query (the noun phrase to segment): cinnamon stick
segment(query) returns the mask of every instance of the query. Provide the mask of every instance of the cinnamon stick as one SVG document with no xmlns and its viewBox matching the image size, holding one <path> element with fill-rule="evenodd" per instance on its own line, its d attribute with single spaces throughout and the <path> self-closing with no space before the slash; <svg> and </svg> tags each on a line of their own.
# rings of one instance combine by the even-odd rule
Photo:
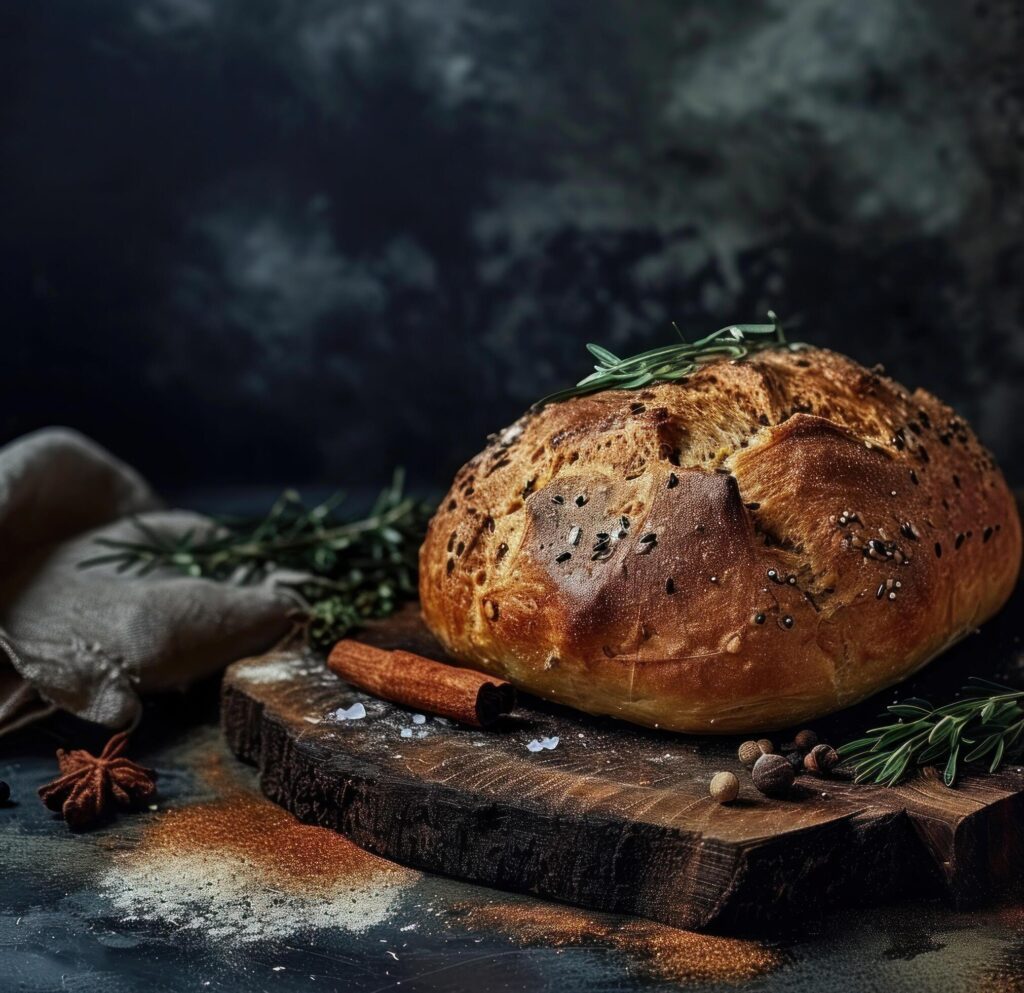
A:
<svg viewBox="0 0 1024 993">
<path fill-rule="evenodd" d="M 327 662 L 329 668 L 348 682 L 374 695 L 402 705 L 445 717 L 478 728 L 486 727 L 515 707 L 515 690 L 509 683 L 485 676 L 473 670 L 440 663 L 406 651 L 389 651 L 352 640 L 341 640 L 331 650 Z"/>
</svg>

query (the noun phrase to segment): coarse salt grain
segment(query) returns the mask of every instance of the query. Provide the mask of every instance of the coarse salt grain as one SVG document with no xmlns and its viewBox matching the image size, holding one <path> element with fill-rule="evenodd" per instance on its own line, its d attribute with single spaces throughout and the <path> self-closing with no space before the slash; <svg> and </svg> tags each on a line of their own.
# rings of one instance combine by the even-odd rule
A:
<svg viewBox="0 0 1024 993">
<path fill-rule="evenodd" d="M 358 702 L 347 708 L 338 708 L 327 715 L 327 719 L 334 721 L 356 720 L 366 718 L 366 711 L 364 705 Z"/>
</svg>

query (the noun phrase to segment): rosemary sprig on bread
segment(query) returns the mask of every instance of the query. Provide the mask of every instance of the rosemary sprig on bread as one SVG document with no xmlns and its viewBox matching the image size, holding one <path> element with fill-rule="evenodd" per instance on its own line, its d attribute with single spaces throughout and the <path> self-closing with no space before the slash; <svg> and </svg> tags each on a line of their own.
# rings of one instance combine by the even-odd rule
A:
<svg viewBox="0 0 1024 993">
<path fill-rule="evenodd" d="M 870 781 L 887 786 L 896 785 L 912 768 L 931 765 L 943 767 L 943 779 L 947 786 L 953 786 L 966 764 L 982 761 L 992 774 L 1007 760 L 1020 756 L 1024 750 L 1024 690 L 1017 690 L 979 678 L 971 678 L 963 690 L 963 699 L 938 707 L 921 698 L 909 698 L 886 708 L 898 721 L 869 730 L 865 737 L 848 743 L 839 749 L 840 758 L 853 769 L 856 782 Z"/>
<path fill-rule="evenodd" d="M 593 372 L 573 386 L 550 395 L 535 403 L 536 408 L 573 397 L 610 389 L 638 389 L 654 382 L 678 381 L 690 375 L 703 363 L 721 358 L 741 359 L 755 351 L 787 345 L 781 322 L 773 310 L 767 313 L 771 324 L 736 324 L 727 326 L 693 342 L 688 342 L 676 324 L 672 324 L 681 342 L 648 351 L 624 359 L 591 342 L 585 347 L 597 361 Z"/>
</svg>

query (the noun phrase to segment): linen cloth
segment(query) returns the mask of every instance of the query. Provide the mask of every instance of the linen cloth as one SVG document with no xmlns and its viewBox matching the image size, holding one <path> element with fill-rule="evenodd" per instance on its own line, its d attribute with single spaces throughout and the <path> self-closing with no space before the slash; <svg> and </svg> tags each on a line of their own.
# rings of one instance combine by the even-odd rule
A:
<svg viewBox="0 0 1024 993">
<path fill-rule="evenodd" d="M 79 562 L 110 551 L 95 543 L 98 537 L 141 540 L 132 518 L 138 517 L 154 529 L 180 534 L 189 528 L 213 526 L 206 518 L 188 511 L 166 511 L 148 485 L 135 471 L 86 437 L 66 429 L 49 427 L 0 448 L 0 735 L 60 708 L 115 730 L 136 723 L 141 713 L 140 693 L 184 686 L 236 659 L 268 649 L 289 631 L 292 601 L 269 580 L 259 585 L 241 586 L 185 576 L 173 570 L 156 571 L 144 577 L 118 572 L 113 564 L 80 569 Z"/>
</svg>

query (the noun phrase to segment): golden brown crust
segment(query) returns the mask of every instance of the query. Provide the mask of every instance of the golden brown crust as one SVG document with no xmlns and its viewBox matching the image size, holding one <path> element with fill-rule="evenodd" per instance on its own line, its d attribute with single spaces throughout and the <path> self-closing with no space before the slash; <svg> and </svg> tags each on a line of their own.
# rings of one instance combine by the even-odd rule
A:
<svg viewBox="0 0 1024 993">
<path fill-rule="evenodd" d="M 537 694 L 588 711 L 681 731 L 725 733 L 774 729 L 832 712 L 902 679 L 999 610 L 1015 585 L 1021 554 L 1021 526 L 1012 496 L 991 457 L 953 411 L 922 390 L 910 394 L 897 383 L 831 351 L 808 349 L 763 351 L 738 364 L 722 360 L 702 367 L 685 382 L 582 396 L 527 414 L 463 467 L 431 523 L 420 557 L 420 594 L 425 621 L 455 658 Z"/>
</svg>

